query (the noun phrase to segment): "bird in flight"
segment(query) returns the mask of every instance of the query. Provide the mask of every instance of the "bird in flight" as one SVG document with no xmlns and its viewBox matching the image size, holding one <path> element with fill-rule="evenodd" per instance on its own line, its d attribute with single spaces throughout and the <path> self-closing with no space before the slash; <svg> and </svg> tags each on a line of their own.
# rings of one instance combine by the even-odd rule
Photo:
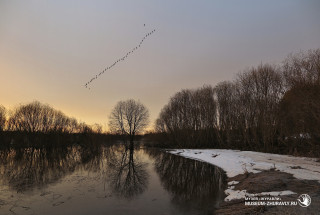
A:
<svg viewBox="0 0 320 215">
<path fill-rule="evenodd" d="M 103 69 L 103 72 L 101 72 L 98 74 L 97 74 L 90 79 L 90 81 L 89 81 L 84 85 L 85 87 L 86 88 L 90 90 L 91 88 L 89 86 L 92 82 L 93 81 L 97 79 L 100 75 L 104 74 L 104 72 L 110 69 L 118 63 L 122 61 L 124 61 L 124 59 L 125 59 L 131 54 L 139 48 L 140 48 L 145 39 L 149 36 L 155 32 L 155 29 L 145 35 L 141 41 L 138 46 L 136 46 L 130 51 L 126 53 L 126 55 L 121 58 L 117 59 L 113 64 Z M 145 24 L 144 25 L 145 27 Z"/>
</svg>

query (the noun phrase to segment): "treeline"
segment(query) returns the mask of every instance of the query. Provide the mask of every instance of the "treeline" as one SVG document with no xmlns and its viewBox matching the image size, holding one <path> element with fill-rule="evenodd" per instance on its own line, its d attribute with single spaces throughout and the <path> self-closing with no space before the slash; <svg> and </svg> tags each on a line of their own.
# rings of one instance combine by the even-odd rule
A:
<svg viewBox="0 0 320 215">
<path fill-rule="evenodd" d="M 155 128 L 157 137 L 175 147 L 193 147 L 228 148 L 269 152 L 310 155 L 320 155 L 320 49 L 289 55 L 281 65 L 262 64 L 257 67 L 253 67 L 243 72 L 239 73 L 234 81 L 227 81 L 219 83 L 214 87 L 206 86 L 196 89 L 187 89 L 176 93 L 162 109 L 156 122 Z"/>
<path fill-rule="evenodd" d="M 72 144 L 78 144 L 83 145 L 89 142 L 96 142 L 106 138 L 107 135 L 102 133 L 102 126 L 97 124 L 91 126 L 83 122 L 79 122 L 74 118 L 69 117 L 60 111 L 55 109 L 47 104 L 43 104 L 37 101 L 30 103 L 21 105 L 12 110 L 8 111 L 2 106 L 0 106 L 0 146 L 34 146 L 43 145 L 47 146 L 51 145 Z"/>
<path fill-rule="evenodd" d="M 69 117 L 60 111 L 55 109 L 47 104 L 43 104 L 35 100 L 34 102 L 20 106 L 11 111 L 7 111 L 3 106 L 0 106 L 0 130 L 28 132 L 55 133 L 94 133 L 102 133 L 102 126 L 97 124 L 93 126 L 88 125 L 83 122 L 79 122 L 74 118 Z M 9 116 L 7 119 L 7 115 Z"/>
</svg>

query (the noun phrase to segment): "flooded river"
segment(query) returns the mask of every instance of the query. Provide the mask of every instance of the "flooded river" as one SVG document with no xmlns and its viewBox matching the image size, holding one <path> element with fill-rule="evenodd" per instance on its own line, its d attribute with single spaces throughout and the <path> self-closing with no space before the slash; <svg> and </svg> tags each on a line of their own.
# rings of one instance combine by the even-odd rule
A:
<svg viewBox="0 0 320 215">
<path fill-rule="evenodd" d="M 140 148 L 130 150 L 122 145 L 114 145 L 97 149 L 73 147 L 54 149 L 36 149 L 10 150 L 0 151 L 0 214 L 45 214 L 49 215 L 64 214 L 150 214 L 154 215 L 175 214 L 213 214 L 215 209 L 224 197 L 225 181 L 226 177 L 223 170 L 212 165 L 170 154 L 156 149 Z"/>
</svg>

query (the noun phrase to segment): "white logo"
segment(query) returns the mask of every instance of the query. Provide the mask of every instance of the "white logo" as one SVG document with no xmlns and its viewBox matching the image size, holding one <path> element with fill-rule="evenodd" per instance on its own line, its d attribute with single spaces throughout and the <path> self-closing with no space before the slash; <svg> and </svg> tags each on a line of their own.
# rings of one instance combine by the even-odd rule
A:
<svg viewBox="0 0 320 215">
<path fill-rule="evenodd" d="M 311 197 L 307 194 L 302 194 L 297 198 L 299 199 L 297 199 L 300 206 L 303 207 L 308 207 L 311 203 Z"/>
</svg>

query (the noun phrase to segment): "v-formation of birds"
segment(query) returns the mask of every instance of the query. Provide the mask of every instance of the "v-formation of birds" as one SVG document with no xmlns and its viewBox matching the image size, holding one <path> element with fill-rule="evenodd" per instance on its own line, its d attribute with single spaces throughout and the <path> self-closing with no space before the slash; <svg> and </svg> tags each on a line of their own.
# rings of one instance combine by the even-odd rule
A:
<svg viewBox="0 0 320 215">
<path fill-rule="evenodd" d="M 108 70 L 109 70 L 122 61 L 125 61 L 130 54 L 131 54 L 141 47 L 142 43 L 150 36 L 155 32 L 155 29 L 145 35 L 138 45 L 135 47 L 130 51 L 126 53 L 126 55 L 118 59 L 112 64 L 104 69 L 103 70 L 103 71 L 96 75 L 87 82 L 84 86 L 88 89 L 90 89 L 89 85 L 100 76 L 106 72 Z"/>
</svg>

